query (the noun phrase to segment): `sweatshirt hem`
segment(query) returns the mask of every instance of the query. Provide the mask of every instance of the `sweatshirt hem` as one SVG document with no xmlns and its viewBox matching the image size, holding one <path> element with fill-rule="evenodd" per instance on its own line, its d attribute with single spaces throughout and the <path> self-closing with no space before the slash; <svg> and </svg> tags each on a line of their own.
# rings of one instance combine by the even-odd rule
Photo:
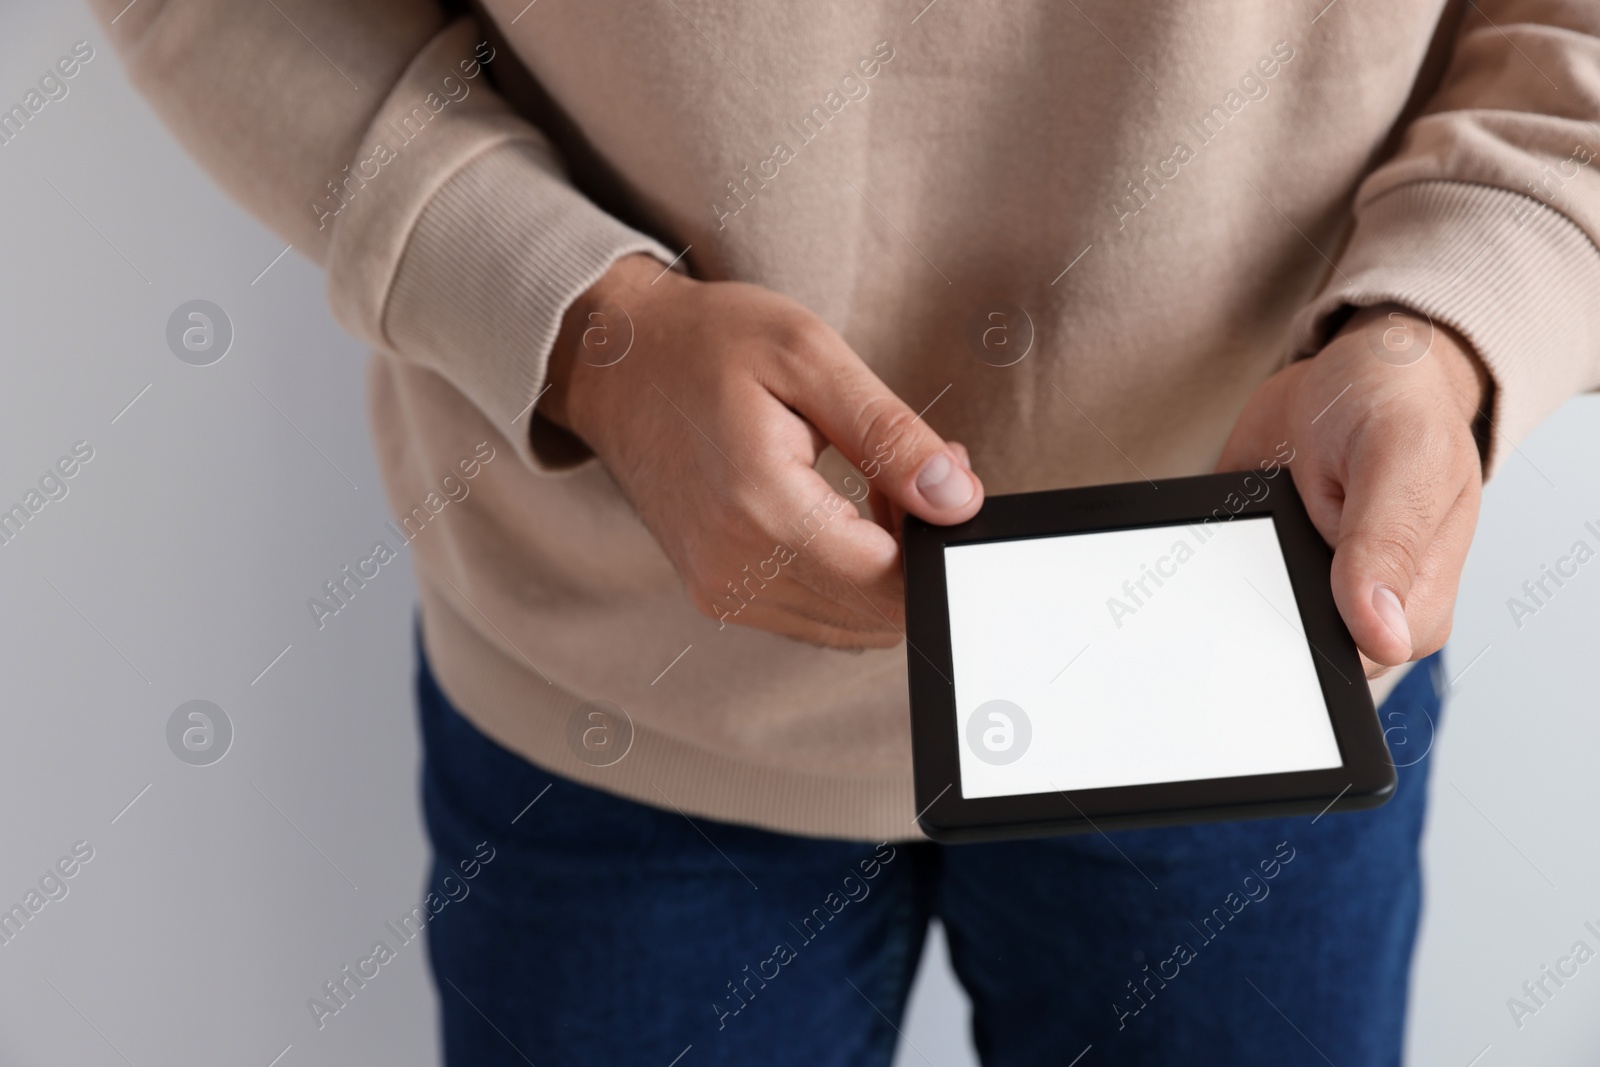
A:
<svg viewBox="0 0 1600 1067">
<path fill-rule="evenodd" d="M 890 778 L 833 777 L 764 766 L 705 749 L 630 719 L 618 734 L 632 733 L 628 748 L 609 766 L 597 766 L 576 755 L 583 745 L 568 741 L 575 715 L 581 724 L 584 699 L 543 678 L 522 651 L 502 649 L 478 632 L 447 599 L 428 588 L 424 580 L 421 590 L 423 647 L 440 688 L 467 719 L 496 742 L 549 772 L 653 807 L 798 836 L 878 842 L 926 840 L 916 824 L 909 751 L 906 774 Z"/>
</svg>

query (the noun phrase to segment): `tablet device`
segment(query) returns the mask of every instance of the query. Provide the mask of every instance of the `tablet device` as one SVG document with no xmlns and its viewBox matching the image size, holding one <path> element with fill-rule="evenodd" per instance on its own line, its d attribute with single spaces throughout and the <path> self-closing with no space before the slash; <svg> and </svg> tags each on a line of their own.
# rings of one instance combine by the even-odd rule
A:
<svg viewBox="0 0 1600 1067">
<path fill-rule="evenodd" d="M 909 683 L 918 822 L 933 840 L 960 842 L 1376 807 L 1393 793 L 1396 776 L 1353 640 L 1338 613 L 1329 584 L 1332 554 L 1304 510 L 1285 468 L 991 497 L 973 519 L 943 528 L 907 516 L 903 527 Z"/>
</svg>

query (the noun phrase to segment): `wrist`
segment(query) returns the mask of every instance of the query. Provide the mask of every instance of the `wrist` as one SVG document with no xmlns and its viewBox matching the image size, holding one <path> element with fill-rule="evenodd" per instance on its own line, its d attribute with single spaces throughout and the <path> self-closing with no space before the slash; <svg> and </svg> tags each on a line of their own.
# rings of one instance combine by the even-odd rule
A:
<svg viewBox="0 0 1600 1067">
<path fill-rule="evenodd" d="M 633 253 L 616 261 L 591 287 L 580 294 L 566 310 L 546 367 L 546 390 L 537 405 L 537 414 L 582 438 L 587 399 L 593 385 L 607 368 L 624 359 L 634 340 L 635 317 L 651 289 L 666 289 L 670 282 L 663 279 L 658 287 L 651 284 L 662 276 L 663 266 L 655 257 Z"/>
</svg>

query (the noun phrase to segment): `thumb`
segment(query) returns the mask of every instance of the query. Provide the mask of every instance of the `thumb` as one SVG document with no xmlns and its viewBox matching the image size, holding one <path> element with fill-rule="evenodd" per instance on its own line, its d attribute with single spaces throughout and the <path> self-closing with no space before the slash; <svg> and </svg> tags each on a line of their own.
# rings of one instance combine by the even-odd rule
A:
<svg viewBox="0 0 1600 1067">
<path fill-rule="evenodd" d="M 875 520 L 898 539 L 905 512 L 900 506 L 891 502 L 880 493 L 874 492 L 870 498 L 873 502 Z M 955 441 L 948 441 L 947 446 L 964 469 L 969 472 L 973 470 L 969 453 L 965 445 Z"/>
<path fill-rule="evenodd" d="M 964 521 L 978 512 L 984 496 L 981 481 L 966 467 L 964 453 L 946 442 L 842 343 L 843 351 L 831 367 L 820 367 L 792 403 L 857 470 L 897 508 L 932 523 L 946 525 Z"/>
<path fill-rule="evenodd" d="M 1425 553 L 1455 494 L 1449 480 L 1432 471 L 1417 470 L 1415 459 L 1396 449 L 1379 458 L 1353 463 L 1341 516 L 1331 578 L 1336 603 L 1360 650 L 1376 663 L 1391 667 L 1411 660 L 1416 646 L 1406 608 Z"/>
</svg>

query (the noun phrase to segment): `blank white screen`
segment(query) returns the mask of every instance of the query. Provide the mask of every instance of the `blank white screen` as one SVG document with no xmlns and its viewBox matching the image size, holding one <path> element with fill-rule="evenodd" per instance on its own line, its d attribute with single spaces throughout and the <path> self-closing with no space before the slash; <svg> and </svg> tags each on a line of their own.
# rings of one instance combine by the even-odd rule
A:
<svg viewBox="0 0 1600 1067">
<path fill-rule="evenodd" d="M 1177 525 L 945 547 L 963 795 L 974 798 L 1334 768 L 1342 763 L 1271 516 L 1255 516 L 1204 525 Z M 1004 700 L 1023 712 L 991 704 Z"/>
</svg>

